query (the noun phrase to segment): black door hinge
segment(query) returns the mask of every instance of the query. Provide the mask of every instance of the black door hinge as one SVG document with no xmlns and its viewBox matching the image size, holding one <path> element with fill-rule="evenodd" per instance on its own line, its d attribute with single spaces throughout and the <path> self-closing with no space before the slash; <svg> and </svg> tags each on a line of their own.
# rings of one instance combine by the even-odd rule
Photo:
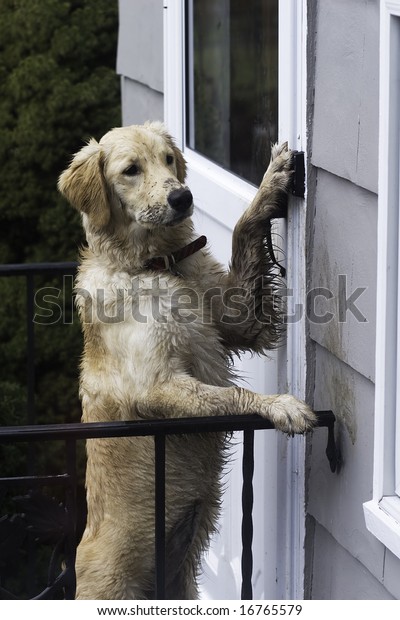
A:
<svg viewBox="0 0 400 620">
<path fill-rule="evenodd" d="M 293 151 L 293 180 L 291 192 L 295 197 L 304 198 L 305 194 L 305 163 L 304 152 L 300 151 Z"/>
</svg>

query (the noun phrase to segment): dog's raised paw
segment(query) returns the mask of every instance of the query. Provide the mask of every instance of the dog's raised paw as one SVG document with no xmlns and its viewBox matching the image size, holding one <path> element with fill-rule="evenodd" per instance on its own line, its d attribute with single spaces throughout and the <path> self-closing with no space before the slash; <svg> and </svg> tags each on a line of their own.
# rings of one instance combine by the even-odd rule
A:
<svg viewBox="0 0 400 620">
<path fill-rule="evenodd" d="M 272 403 L 269 404 L 265 413 L 265 417 L 269 418 L 274 425 L 276 429 L 281 431 L 290 435 L 302 433 L 309 431 L 316 425 L 316 416 L 306 403 L 289 394 L 277 395 Z"/>
<path fill-rule="evenodd" d="M 266 172 L 266 176 L 268 173 L 272 174 L 281 172 L 286 171 L 290 173 L 293 167 L 293 151 L 289 149 L 287 141 L 281 144 L 277 143 L 272 146 L 270 163 Z"/>
<path fill-rule="evenodd" d="M 288 144 L 287 140 L 286 142 L 273 144 L 271 148 L 271 156 L 270 160 L 271 162 L 278 158 L 280 155 L 284 155 L 290 153 L 288 145 Z"/>
<path fill-rule="evenodd" d="M 287 193 L 292 181 L 291 181 L 293 173 L 293 152 L 288 147 L 287 141 L 285 143 L 273 145 L 271 152 L 271 159 L 268 167 L 265 173 L 261 184 L 266 189 L 270 191 L 275 188 Z"/>
</svg>

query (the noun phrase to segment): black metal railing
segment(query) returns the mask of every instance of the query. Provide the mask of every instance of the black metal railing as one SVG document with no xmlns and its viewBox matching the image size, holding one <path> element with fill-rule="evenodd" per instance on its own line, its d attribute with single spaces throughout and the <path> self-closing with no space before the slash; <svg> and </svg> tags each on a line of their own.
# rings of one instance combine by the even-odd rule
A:
<svg viewBox="0 0 400 620">
<path fill-rule="evenodd" d="M 27 355 L 27 420 L 29 424 L 35 423 L 35 321 L 34 323 L 35 311 L 34 303 L 35 297 L 35 276 L 64 275 L 75 275 L 78 266 L 78 262 L 67 262 L 49 263 L 8 264 L 4 264 L 0 265 L 0 277 L 14 277 L 25 278 L 26 286 L 26 323 L 27 345 L 26 349 Z"/>
<path fill-rule="evenodd" d="M 138 436 L 153 436 L 155 441 L 155 494 L 156 500 L 155 523 L 155 554 L 156 560 L 155 583 L 155 597 L 159 600 L 165 599 L 165 438 L 169 435 L 191 434 L 195 433 L 244 431 L 243 446 L 242 530 L 242 583 L 241 598 L 249 601 L 252 597 L 252 533 L 253 481 L 254 459 L 253 451 L 255 430 L 275 428 L 270 422 L 256 415 L 227 416 L 122 422 L 87 423 L 6 427 L 0 428 L 0 443 L 62 441 L 66 441 L 67 459 L 67 472 L 58 476 L 46 476 L 42 477 L 30 476 L 0 479 L 0 484 L 21 484 L 32 486 L 62 484 L 68 489 L 66 512 L 68 519 L 65 534 L 66 549 L 64 556 L 65 567 L 35 599 L 51 598 L 56 591 L 62 590 L 66 599 L 73 599 L 75 590 L 75 577 L 74 566 L 76 546 L 75 534 L 76 512 L 76 468 L 75 464 L 76 442 L 83 439 Z M 335 417 L 331 411 L 317 411 L 318 426 L 328 428 L 328 443 L 327 452 L 332 472 L 336 467 L 336 451 L 334 437 L 334 427 Z"/>
<path fill-rule="evenodd" d="M 242 539 L 242 583 L 241 598 L 247 600 L 252 598 L 252 569 L 253 563 L 252 548 L 253 536 L 252 513 L 253 504 L 254 432 L 260 429 L 273 429 L 271 422 L 256 415 L 220 416 L 215 417 L 121 422 L 55 424 L 51 425 L 35 424 L 34 307 L 34 276 L 38 274 L 75 274 L 77 263 L 52 263 L 29 265 L 0 265 L 0 276 L 22 276 L 26 277 L 27 297 L 27 426 L 0 427 L 0 444 L 17 444 L 26 441 L 29 446 L 51 441 L 65 442 L 66 458 L 66 470 L 56 475 L 29 475 L 0 478 L 0 496 L 5 488 L 27 488 L 30 492 L 23 506 L 26 529 L 36 537 L 49 538 L 49 529 L 55 530 L 50 538 L 54 548 L 51 556 L 46 587 L 32 598 L 39 599 L 64 598 L 73 600 L 75 593 L 75 572 L 74 568 L 77 540 L 76 531 L 77 515 L 77 469 L 76 458 L 78 441 L 94 438 L 141 436 L 153 436 L 155 448 L 155 467 L 154 478 L 156 503 L 155 518 L 155 597 L 160 600 L 165 598 L 165 442 L 167 435 L 174 435 L 211 432 L 228 432 L 243 431 Z M 334 434 L 335 417 L 331 411 L 317 411 L 318 426 L 328 428 L 327 454 L 332 472 L 337 468 L 337 455 Z M 38 490 L 47 487 L 62 487 L 66 493 L 63 506 L 55 504 L 38 494 Z M 0 521 L 0 546 L 11 532 L 17 528 L 17 540 L 19 532 L 14 516 L 5 515 Z M 17 597 L 0 583 L 0 598 L 13 598 Z M 49 526 L 49 519 L 44 518 L 45 512 L 53 514 L 53 522 Z"/>
</svg>

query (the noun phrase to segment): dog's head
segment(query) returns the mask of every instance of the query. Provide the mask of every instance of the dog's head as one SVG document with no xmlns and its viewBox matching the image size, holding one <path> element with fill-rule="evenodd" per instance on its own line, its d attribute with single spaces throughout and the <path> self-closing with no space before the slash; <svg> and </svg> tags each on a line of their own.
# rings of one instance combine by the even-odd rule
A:
<svg viewBox="0 0 400 620">
<path fill-rule="evenodd" d="M 110 220 L 126 222 L 127 219 L 149 229 L 176 225 L 191 215 L 193 210 L 193 198 L 191 192 L 184 184 L 186 173 L 186 166 L 183 156 L 162 124 L 157 122 L 143 125 L 116 128 L 105 134 L 99 143 L 93 139 L 75 155 L 69 167 L 61 174 L 58 184 L 59 189 L 72 205 L 84 214 L 85 220 L 91 229 L 103 229 L 109 224 Z"/>
</svg>

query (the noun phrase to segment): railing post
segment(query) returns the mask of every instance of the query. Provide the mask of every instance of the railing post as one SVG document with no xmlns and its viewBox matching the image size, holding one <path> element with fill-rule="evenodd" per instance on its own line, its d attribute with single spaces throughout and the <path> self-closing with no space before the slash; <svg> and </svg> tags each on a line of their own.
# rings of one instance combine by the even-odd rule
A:
<svg viewBox="0 0 400 620">
<path fill-rule="evenodd" d="M 65 544 L 66 556 L 65 561 L 66 563 L 67 577 L 65 589 L 65 600 L 71 600 L 75 599 L 76 585 L 75 561 L 76 557 L 76 534 L 77 512 L 76 494 L 77 486 L 76 463 L 76 439 L 67 439 L 66 444 L 67 469 L 69 485 L 66 490 L 66 506 L 68 527 L 66 545 Z"/>
<path fill-rule="evenodd" d="M 165 600 L 165 497 L 165 435 L 161 433 L 154 436 L 155 446 L 155 598 L 158 600 Z"/>
<path fill-rule="evenodd" d="M 28 425 L 33 424 L 35 416 L 34 405 L 35 379 L 35 356 L 34 321 L 34 275 L 31 273 L 27 273 L 26 276 L 27 316 L 27 389 L 28 387 L 27 401 Z"/>
<path fill-rule="evenodd" d="M 254 429 L 244 431 L 243 444 L 243 459 L 242 463 L 243 477 L 242 500 L 242 579 L 241 600 L 252 600 L 253 595 L 252 588 L 253 555 L 252 554 L 253 528 L 252 512 L 253 508 L 253 484 L 254 462 Z"/>
<path fill-rule="evenodd" d="M 34 316 L 34 273 L 26 273 L 26 319 L 27 341 L 27 419 L 28 425 L 34 424 L 35 420 L 35 339 L 33 318 Z M 28 573 L 30 577 L 28 584 L 28 588 L 29 596 L 32 597 L 36 588 L 36 567 L 37 555 L 36 550 L 32 536 L 28 534 L 29 538 L 28 547 L 28 557 L 27 559 L 29 568 Z M 27 471 L 29 475 L 33 475 L 35 471 L 36 451 L 36 445 L 29 442 L 27 456 Z"/>
<path fill-rule="evenodd" d="M 35 351 L 34 314 L 34 273 L 26 273 L 26 318 L 27 340 L 27 422 L 29 426 L 35 423 Z M 28 474 L 33 475 L 35 467 L 35 446 L 30 442 L 28 449 Z"/>
</svg>

